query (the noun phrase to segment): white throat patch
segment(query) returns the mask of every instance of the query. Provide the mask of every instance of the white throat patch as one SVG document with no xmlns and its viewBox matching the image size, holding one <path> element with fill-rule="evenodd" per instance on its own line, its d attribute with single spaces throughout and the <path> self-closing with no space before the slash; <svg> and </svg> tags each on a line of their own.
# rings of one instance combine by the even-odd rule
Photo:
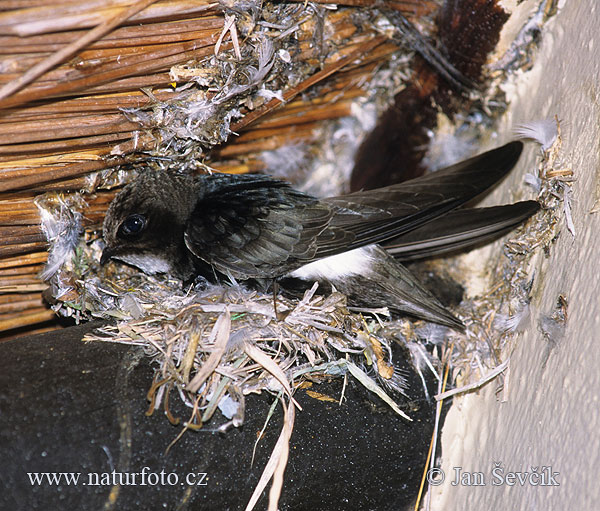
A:
<svg viewBox="0 0 600 511">
<path fill-rule="evenodd" d="M 152 275 L 159 273 L 170 273 L 172 266 L 167 260 L 155 255 L 145 254 L 130 254 L 126 255 L 115 256 L 115 258 L 132 265 L 142 270 L 144 273 Z"/>
</svg>

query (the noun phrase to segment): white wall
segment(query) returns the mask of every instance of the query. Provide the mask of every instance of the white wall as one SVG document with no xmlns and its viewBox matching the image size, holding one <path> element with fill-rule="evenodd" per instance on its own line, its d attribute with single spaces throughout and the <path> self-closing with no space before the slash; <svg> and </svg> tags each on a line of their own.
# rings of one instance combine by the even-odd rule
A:
<svg viewBox="0 0 600 511">
<path fill-rule="evenodd" d="M 597 476 L 600 460 L 600 213 L 590 213 L 600 196 L 600 55 L 600 2 L 596 0 L 567 0 L 558 13 L 548 24 L 533 69 L 520 78 L 508 112 L 502 122 L 502 141 L 509 140 L 511 128 L 520 122 L 557 116 L 562 120 L 563 144 L 562 152 L 566 163 L 573 168 L 576 181 L 573 185 L 573 218 L 577 234 L 574 239 L 564 227 L 548 258 L 539 255 L 529 328 L 515 340 L 505 403 L 497 399 L 494 382 L 477 393 L 455 399 L 443 431 L 443 467 L 446 473 L 446 482 L 432 490 L 432 510 L 600 510 L 600 483 Z M 491 472 L 495 462 L 500 462 L 505 471 L 531 471 L 531 467 L 551 466 L 561 486 L 508 485 L 492 486 Z M 543 364 L 547 343 L 537 326 L 540 316 L 552 314 L 559 293 L 567 298 L 569 305 L 565 334 L 549 354 L 545 368 Z M 538 147 L 530 144 L 516 173 L 495 192 L 492 203 L 511 201 L 510 187 L 520 186 L 524 173 L 535 166 Z M 487 479 L 485 487 L 451 486 L 451 482 L 458 466 L 467 471 L 482 471 Z"/>
</svg>

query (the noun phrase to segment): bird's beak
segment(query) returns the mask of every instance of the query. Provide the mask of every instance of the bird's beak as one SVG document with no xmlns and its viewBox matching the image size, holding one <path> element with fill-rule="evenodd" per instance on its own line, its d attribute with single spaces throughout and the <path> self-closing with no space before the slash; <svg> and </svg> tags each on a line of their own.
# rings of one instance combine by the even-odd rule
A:
<svg viewBox="0 0 600 511">
<path fill-rule="evenodd" d="M 113 257 L 114 253 L 113 248 L 112 250 L 109 246 L 105 247 L 102 253 L 100 260 L 100 264 L 103 265 L 105 264 Z"/>
</svg>

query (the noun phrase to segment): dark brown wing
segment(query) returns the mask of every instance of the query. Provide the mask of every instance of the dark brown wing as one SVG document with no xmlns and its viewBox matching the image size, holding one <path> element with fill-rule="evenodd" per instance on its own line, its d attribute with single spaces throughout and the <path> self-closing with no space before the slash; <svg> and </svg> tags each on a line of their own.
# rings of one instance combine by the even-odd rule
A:
<svg viewBox="0 0 600 511">
<path fill-rule="evenodd" d="M 185 243 L 193 254 L 214 266 L 218 271 L 236 278 L 273 278 L 302 264 L 293 261 L 312 261 L 317 250 L 316 237 L 327 227 L 333 212 L 316 199 L 290 188 L 286 183 L 261 175 L 224 175 L 202 176 L 198 182 L 198 203 L 188 222 L 185 233 Z"/>
<path fill-rule="evenodd" d="M 521 142 L 514 142 L 426 176 L 389 187 L 319 200 L 292 189 L 286 183 L 261 175 L 220 175 L 206 176 L 198 179 L 197 205 L 188 222 L 185 233 L 185 243 L 191 252 L 223 273 L 239 278 L 271 278 L 280 276 L 314 260 L 369 244 L 381 242 L 412 230 L 465 203 L 486 190 L 507 174 L 517 161 L 522 149 Z"/>
<path fill-rule="evenodd" d="M 485 191 L 502 179 L 514 166 L 518 160 L 523 146 L 521 142 L 516 141 L 443 169 L 409 181 L 383 188 L 323 199 L 323 202 L 336 209 L 336 214 L 332 219 L 327 230 L 319 236 L 316 257 L 323 257 L 373 243 L 379 243 L 412 230 L 464 204 Z"/>
</svg>

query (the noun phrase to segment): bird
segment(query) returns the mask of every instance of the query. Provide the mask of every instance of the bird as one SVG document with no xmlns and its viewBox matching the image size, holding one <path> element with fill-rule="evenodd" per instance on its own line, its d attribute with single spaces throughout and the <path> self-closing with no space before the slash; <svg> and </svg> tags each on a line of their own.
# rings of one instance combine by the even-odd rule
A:
<svg viewBox="0 0 600 511">
<path fill-rule="evenodd" d="M 539 210 L 539 204 L 532 200 L 485 208 L 460 208 L 498 183 L 517 163 L 523 148 L 522 141 L 513 141 L 435 172 L 391 186 L 325 198 L 318 198 L 299 191 L 286 182 L 261 174 L 234 175 L 217 173 L 197 175 L 147 169 L 118 193 L 109 206 L 103 224 L 104 247 L 100 263 L 115 259 L 136 267 L 148 274 L 167 274 L 188 283 L 200 278 L 215 281 L 247 283 L 268 288 L 270 284 L 285 286 L 294 281 L 308 284 L 317 281 L 346 294 L 353 303 L 387 308 L 392 312 L 440 324 L 456 330 L 464 330 L 463 322 L 446 308 L 407 270 L 402 261 L 437 255 L 487 241 L 509 231 Z"/>
</svg>

